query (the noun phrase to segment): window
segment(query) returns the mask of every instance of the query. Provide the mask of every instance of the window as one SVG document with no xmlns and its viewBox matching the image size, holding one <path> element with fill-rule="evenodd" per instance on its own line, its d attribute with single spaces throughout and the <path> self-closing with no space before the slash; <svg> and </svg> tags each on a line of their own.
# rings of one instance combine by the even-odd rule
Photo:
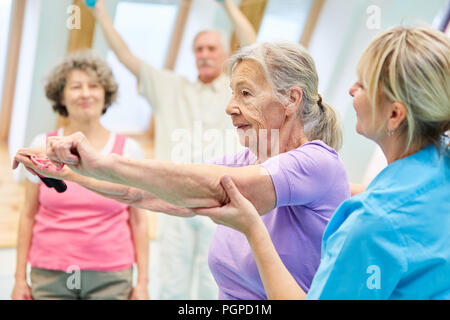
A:
<svg viewBox="0 0 450 320">
<path fill-rule="evenodd" d="M 167 50 L 171 37 L 172 27 L 176 17 L 177 4 L 166 1 L 162 4 L 149 3 L 120 2 L 117 7 L 114 22 L 116 28 L 132 52 L 141 59 L 158 68 L 163 68 Z M 151 107 L 144 97 L 138 94 L 137 87 L 137 81 L 134 75 L 125 68 L 118 60 L 112 51 L 109 51 L 106 58 L 113 71 L 115 78 L 119 85 L 119 91 L 117 100 L 102 118 L 102 124 L 109 129 L 117 132 L 134 134 L 144 132 L 148 127 L 151 115 Z"/>
<path fill-rule="evenodd" d="M 437 15 L 433 21 L 433 27 L 445 33 L 449 36 L 450 36 L 450 0 L 445 7 L 441 9 L 441 10 L 438 15 Z"/>
<path fill-rule="evenodd" d="M 283 1 L 275 0 L 269 0 L 265 12 L 258 35 L 258 42 L 269 41 L 277 41 L 286 40 L 299 43 L 300 38 L 312 4 L 312 0 L 287 0 Z"/>
<path fill-rule="evenodd" d="M 0 97 L 2 96 L 3 84 L 5 69 L 6 65 L 5 64 L 7 52 L 9 36 L 8 38 L 11 10 L 12 4 L 12 0 L 2 0 L 0 3 Z"/>
</svg>

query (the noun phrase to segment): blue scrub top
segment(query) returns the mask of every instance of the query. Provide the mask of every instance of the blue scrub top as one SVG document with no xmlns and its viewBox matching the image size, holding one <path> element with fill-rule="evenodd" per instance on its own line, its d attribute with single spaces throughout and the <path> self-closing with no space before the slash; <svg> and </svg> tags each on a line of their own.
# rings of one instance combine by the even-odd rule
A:
<svg viewBox="0 0 450 320">
<path fill-rule="evenodd" d="M 435 146 L 429 145 L 413 155 L 396 161 L 389 165 L 374 179 L 365 192 L 351 198 L 342 203 L 329 222 L 323 237 L 320 265 L 311 285 L 306 299 L 450 299 L 450 158 L 448 152 L 442 150 L 440 156 Z"/>
</svg>

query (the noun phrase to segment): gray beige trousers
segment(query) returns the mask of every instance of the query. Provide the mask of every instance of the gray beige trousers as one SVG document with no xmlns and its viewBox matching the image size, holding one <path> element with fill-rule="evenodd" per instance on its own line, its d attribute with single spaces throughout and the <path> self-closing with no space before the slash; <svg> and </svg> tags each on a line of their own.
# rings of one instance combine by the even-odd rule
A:
<svg viewBox="0 0 450 320">
<path fill-rule="evenodd" d="M 103 272 L 88 270 L 81 270 L 71 273 L 67 273 L 63 271 L 50 270 L 37 268 L 31 268 L 30 276 L 32 295 L 34 300 L 74 300 L 78 299 L 87 300 L 125 300 L 129 298 L 132 288 L 132 278 L 133 268 L 112 272 Z"/>
</svg>

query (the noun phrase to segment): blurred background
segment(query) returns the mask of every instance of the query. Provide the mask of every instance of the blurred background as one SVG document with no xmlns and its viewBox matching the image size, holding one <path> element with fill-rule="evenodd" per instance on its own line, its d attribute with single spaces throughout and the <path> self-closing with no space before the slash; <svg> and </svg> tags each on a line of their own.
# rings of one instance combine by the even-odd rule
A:
<svg viewBox="0 0 450 320">
<path fill-rule="evenodd" d="M 19 216 L 23 201 L 23 171 L 11 171 L 11 159 L 18 149 L 29 145 L 35 135 L 53 130 L 61 120 L 57 118 L 44 94 L 44 80 L 49 70 L 69 52 L 82 48 L 90 48 L 108 61 L 119 84 L 119 99 L 102 119 L 104 126 L 111 130 L 132 136 L 142 144 L 148 157 L 152 157 L 152 106 L 137 94 L 135 77 L 121 64 L 109 49 L 92 15 L 81 0 L 0 0 L 0 255 L 0 299 L 9 299 L 14 282 L 16 237 Z M 366 184 L 385 167 L 386 162 L 381 152 L 374 143 L 355 133 L 356 118 L 348 90 L 356 79 L 356 65 L 363 50 L 376 34 L 394 25 L 429 25 L 448 32 L 449 0 L 235 0 L 258 31 L 258 41 L 288 40 L 301 43 L 308 48 L 316 63 L 320 81 L 319 90 L 324 100 L 339 110 L 344 130 L 344 145 L 340 153 L 351 182 Z M 219 29 L 229 37 L 232 48 L 237 47 L 232 27 L 222 7 L 213 0 L 108 0 L 107 5 L 115 26 L 134 54 L 158 68 L 172 69 L 191 80 L 195 80 L 197 76 L 192 49 L 193 36 L 202 29 Z M 158 287 L 152 258 L 158 250 L 156 233 L 157 221 L 153 218 L 149 229 L 151 242 L 150 275 L 150 296 L 157 296 Z"/>
</svg>

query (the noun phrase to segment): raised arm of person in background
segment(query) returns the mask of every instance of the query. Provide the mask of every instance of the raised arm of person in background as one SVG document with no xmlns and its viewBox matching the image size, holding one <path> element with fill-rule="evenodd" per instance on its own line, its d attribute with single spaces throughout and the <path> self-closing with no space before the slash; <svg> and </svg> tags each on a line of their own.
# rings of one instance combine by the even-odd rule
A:
<svg viewBox="0 0 450 320">
<path fill-rule="evenodd" d="M 139 76 L 141 65 L 141 60 L 132 53 L 125 42 L 115 28 L 105 6 L 105 0 L 98 0 L 93 10 L 93 13 L 99 23 L 103 33 L 109 46 L 113 51 L 121 63 L 123 63 L 129 71 L 133 73 L 137 78 Z M 236 30 L 236 34 L 242 46 L 248 45 L 256 42 L 257 35 L 252 25 L 232 0 L 226 0 L 224 1 L 220 1 L 225 9 Z"/>
<path fill-rule="evenodd" d="M 257 40 L 257 34 L 254 29 L 254 28 L 248 19 L 236 5 L 232 0 L 215 0 L 223 5 L 226 11 L 228 16 L 233 24 L 236 34 L 241 46 L 246 46 L 255 43 Z"/>
<path fill-rule="evenodd" d="M 198 214 L 210 217 L 215 222 L 230 227 L 243 233 L 246 237 L 251 247 L 262 282 L 268 299 L 275 300 L 286 300 L 290 299 L 299 300 L 306 298 L 306 294 L 298 284 L 283 263 L 274 246 L 267 229 L 254 206 L 239 191 L 229 176 L 224 176 L 220 181 L 230 200 L 225 206 L 214 208 L 206 208 L 193 210 Z"/>
<path fill-rule="evenodd" d="M 110 48 L 115 54 L 121 63 L 125 65 L 125 67 L 137 77 L 139 76 L 140 68 L 141 64 L 141 60 L 132 53 L 120 35 L 114 27 L 113 23 L 109 15 L 105 6 L 105 0 L 97 0 L 95 7 L 92 11 L 96 19 L 99 23 L 103 33 Z"/>
</svg>

